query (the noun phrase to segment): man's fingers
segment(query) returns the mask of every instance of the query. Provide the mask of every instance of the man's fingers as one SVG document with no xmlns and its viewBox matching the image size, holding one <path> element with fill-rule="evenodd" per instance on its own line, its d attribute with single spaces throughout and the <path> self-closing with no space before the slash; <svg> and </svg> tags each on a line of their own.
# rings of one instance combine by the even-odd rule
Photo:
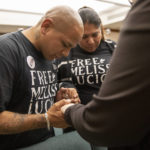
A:
<svg viewBox="0 0 150 150">
<path fill-rule="evenodd" d="M 69 107 L 74 105 L 74 103 L 70 103 L 70 104 L 65 105 L 61 107 L 61 111 L 63 112 L 63 115 L 68 107 L 69 109 Z"/>
<path fill-rule="evenodd" d="M 79 97 L 78 96 L 78 94 L 76 93 L 72 96 L 75 98 Z"/>
<path fill-rule="evenodd" d="M 81 102 L 79 98 L 74 98 L 76 99 L 71 99 L 71 103 L 80 103 Z"/>
<path fill-rule="evenodd" d="M 61 92 L 66 92 L 67 88 L 62 88 L 64 87 L 60 88 Z"/>
<path fill-rule="evenodd" d="M 71 103 L 71 100 L 69 99 L 65 99 L 61 100 L 55 103 L 54 105 L 57 107 L 62 107 L 63 105 Z"/>
</svg>

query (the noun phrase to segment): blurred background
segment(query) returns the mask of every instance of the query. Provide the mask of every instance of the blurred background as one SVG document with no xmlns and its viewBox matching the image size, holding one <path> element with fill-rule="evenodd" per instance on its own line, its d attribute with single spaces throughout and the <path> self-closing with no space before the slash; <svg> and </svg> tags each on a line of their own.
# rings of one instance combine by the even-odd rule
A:
<svg viewBox="0 0 150 150">
<path fill-rule="evenodd" d="M 131 6 L 130 5 L 128 1 L 129 0 L 0 0 L 0 34 L 2 34 L 27 28 L 37 23 L 37 22 L 47 10 L 54 6 L 61 5 L 67 5 L 71 7 L 77 11 L 80 7 L 87 6 L 91 7 L 97 11 L 100 16 L 101 19 L 104 26 L 104 30 L 106 38 L 111 39 L 117 42 L 121 26 Z"/>
</svg>

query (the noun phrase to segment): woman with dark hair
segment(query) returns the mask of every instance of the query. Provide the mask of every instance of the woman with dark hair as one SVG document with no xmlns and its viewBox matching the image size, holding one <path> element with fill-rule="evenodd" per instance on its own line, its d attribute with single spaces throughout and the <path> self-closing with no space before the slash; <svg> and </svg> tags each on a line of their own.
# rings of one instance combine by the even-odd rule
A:
<svg viewBox="0 0 150 150">
<path fill-rule="evenodd" d="M 104 35 L 102 23 L 100 18 L 96 11 L 89 7 L 83 7 L 78 10 L 84 25 L 84 33 L 82 39 L 75 48 L 72 48 L 68 57 L 62 58 L 59 63 L 58 68 L 58 79 L 60 79 L 60 84 L 63 80 L 63 85 L 61 84 L 60 86 L 66 88 L 72 88 L 70 87 L 76 88 L 79 95 L 80 100 L 82 104 L 86 104 L 90 101 L 92 100 L 92 96 L 93 94 L 97 94 L 101 85 L 104 80 L 107 71 L 109 67 L 110 61 L 113 51 L 116 46 L 115 42 L 111 40 L 105 40 Z M 65 97 L 63 97 L 57 93 L 57 98 L 55 99 L 59 100 L 65 98 L 70 98 L 70 96 L 65 95 Z M 94 149 L 104 150 L 107 148 L 97 147 L 97 148 L 93 145 L 91 143 L 91 148 Z M 74 130 L 74 128 L 70 127 L 69 128 L 63 129 L 64 133 Z M 61 89 L 64 90 L 63 88 Z"/>
<path fill-rule="evenodd" d="M 59 74 L 60 81 L 66 81 L 65 85 L 61 85 L 61 87 L 71 87 L 75 86 L 77 90 L 82 104 L 86 104 L 92 99 L 92 95 L 97 93 L 105 77 L 107 70 L 109 67 L 110 60 L 114 49 L 116 47 L 116 43 L 110 40 L 105 40 L 104 35 L 102 23 L 100 18 L 96 11 L 91 8 L 87 7 L 83 7 L 78 10 L 84 25 L 84 34 L 81 41 L 79 43 L 76 47 L 71 49 L 69 56 L 60 60 L 60 62 L 58 66 Z M 58 100 L 65 97 L 60 97 L 60 99 L 58 95 Z M 68 82 L 70 79 L 70 83 Z"/>
</svg>

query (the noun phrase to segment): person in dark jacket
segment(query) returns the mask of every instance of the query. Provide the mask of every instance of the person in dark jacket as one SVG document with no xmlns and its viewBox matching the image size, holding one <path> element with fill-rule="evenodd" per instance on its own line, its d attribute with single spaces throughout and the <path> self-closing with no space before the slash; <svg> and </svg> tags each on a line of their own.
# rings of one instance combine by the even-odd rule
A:
<svg viewBox="0 0 150 150">
<path fill-rule="evenodd" d="M 63 106 L 61 111 L 65 112 L 65 120 L 78 131 L 81 136 L 88 141 L 94 144 L 103 146 L 107 146 L 114 150 L 150 150 L 150 82 L 150 34 L 150 0 L 137 0 L 137 2 L 133 5 L 126 18 L 120 34 L 120 37 L 117 46 L 112 58 L 111 64 L 106 77 L 101 87 L 101 89 L 98 95 L 94 95 L 92 101 L 86 105 L 78 104 L 74 105 L 72 104 Z"/>
</svg>

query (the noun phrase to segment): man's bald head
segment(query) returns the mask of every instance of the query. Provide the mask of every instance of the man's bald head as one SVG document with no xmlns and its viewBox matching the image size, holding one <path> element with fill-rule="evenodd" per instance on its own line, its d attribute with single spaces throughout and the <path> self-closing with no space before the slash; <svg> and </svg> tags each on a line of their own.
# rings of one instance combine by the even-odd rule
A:
<svg viewBox="0 0 150 150">
<path fill-rule="evenodd" d="M 51 60 L 55 58 L 59 58 L 63 56 L 68 56 L 70 49 L 76 46 L 77 43 L 82 39 L 84 30 L 83 23 L 81 18 L 78 12 L 67 6 L 58 6 L 53 8 L 46 12 L 39 22 L 34 26 L 28 30 L 24 31 L 24 35 L 31 41 L 36 48 L 37 49 L 42 52 L 43 55 L 46 59 Z"/>
<path fill-rule="evenodd" d="M 60 31 L 66 31 L 66 29 L 68 29 L 72 26 L 78 26 L 82 28 L 83 28 L 83 24 L 79 14 L 77 13 L 79 12 L 77 12 L 71 8 L 67 6 L 57 6 L 53 8 L 46 12 L 45 14 L 38 24 L 43 23 L 41 22 L 45 19 L 52 19 L 52 24 L 53 22 L 54 28 L 55 28 Z"/>
</svg>

